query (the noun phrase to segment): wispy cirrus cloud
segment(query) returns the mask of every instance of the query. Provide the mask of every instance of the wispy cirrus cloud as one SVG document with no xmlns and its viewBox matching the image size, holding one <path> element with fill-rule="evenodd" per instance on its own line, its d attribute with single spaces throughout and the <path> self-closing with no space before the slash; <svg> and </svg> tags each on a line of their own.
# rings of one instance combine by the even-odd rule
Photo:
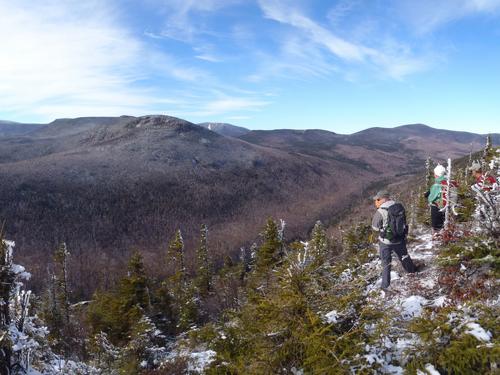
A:
<svg viewBox="0 0 500 375">
<path fill-rule="evenodd" d="M 162 36 L 186 42 L 194 42 L 198 37 L 207 35 L 214 36 L 218 34 L 214 29 L 207 26 L 204 21 L 204 16 L 208 16 L 226 7 L 240 3 L 243 0 L 170 0 L 168 1 L 154 1 L 162 12 L 165 18 L 160 34 Z"/>
<path fill-rule="evenodd" d="M 478 14 L 498 14 L 500 11 L 500 0 L 451 0 L 443 1 L 423 0 L 419 1 L 406 0 L 395 2 L 395 6 L 398 12 L 399 16 L 406 20 L 415 32 L 419 34 L 427 34 L 432 32 L 448 23 L 456 21 L 466 17 Z"/>
<path fill-rule="evenodd" d="M 194 82 L 201 85 L 211 79 L 210 74 L 196 67 L 191 67 L 179 62 L 173 57 L 146 44 L 116 19 L 116 10 L 112 4 L 104 1 L 66 2 L 47 0 L 34 3 L 22 1 L 14 2 L 0 0 L 0 14 L 5 15 L 0 25 L 0 105 L 3 113 L 8 113 L 17 118 L 22 117 L 24 113 L 35 113 L 41 119 L 49 120 L 61 116 L 141 114 L 150 112 L 167 111 L 179 102 L 178 96 L 171 100 L 152 80 L 176 81 L 188 84 Z"/>
<path fill-rule="evenodd" d="M 291 3 L 273 0 L 259 0 L 259 4 L 266 18 L 294 28 L 295 34 L 298 30 L 307 41 L 302 45 L 302 49 L 314 51 L 319 47 L 346 64 L 356 64 L 378 69 L 385 75 L 397 79 L 403 78 L 407 75 L 424 70 L 429 66 L 428 56 L 418 56 L 412 53 L 411 48 L 401 43 L 392 43 L 388 45 L 380 44 L 372 46 L 368 46 L 358 41 L 350 41 L 338 35 L 327 27 L 308 17 Z M 282 45 L 286 45 L 290 39 L 285 38 Z M 343 10 L 348 11 L 349 7 Z"/>
<path fill-rule="evenodd" d="M 51 119 L 67 112 L 64 108 L 81 109 L 72 114 L 92 114 L 105 112 L 109 115 L 146 111 L 151 108 L 170 101 L 159 95 L 141 83 L 148 79 L 152 70 L 176 79 L 182 79 L 183 67 L 177 67 L 172 58 L 167 55 L 150 50 L 115 19 L 113 7 L 105 2 L 94 1 L 62 3 L 55 1 L 24 2 L 0 1 L 0 14 L 6 15 L 0 24 L 0 106 L 4 111 L 20 116 L 24 113 L 38 113 L 41 118 Z M 162 71 L 155 70 L 155 63 L 161 64 Z"/>
</svg>

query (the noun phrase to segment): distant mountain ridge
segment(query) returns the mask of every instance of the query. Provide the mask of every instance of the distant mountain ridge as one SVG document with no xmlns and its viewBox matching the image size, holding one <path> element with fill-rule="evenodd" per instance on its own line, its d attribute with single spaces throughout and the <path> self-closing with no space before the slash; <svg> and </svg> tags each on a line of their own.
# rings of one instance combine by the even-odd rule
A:
<svg viewBox="0 0 500 375">
<path fill-rule="evenodd" d="M 355 201 L 363 198 L 369 190 L 400 175 L 414 173 L 423 167 L 423 160 L 429 155 L 439 160 L 469 153 L 471 146 L 477 150 L 484 146 L 484 136 L 429 128 L 422 125 L 409 125 L 391 129 L 370 129 L 350 135 L 337 134 L 323 130 L 246 130 L 240 137 L 220 134 L 229 127 L 200 126 L 175 117 L 155 115 L 138 117 L 94 117 L 57 120 L 24 133 L 0 137 L 0 220 L 5 220 L 8 237 L 16 241 L 19 254 L 27 264 L 35 265 L 34 278 L 44 277 L 47 254 L 61 241 L 66 241 L 82 268 L 72 271 L 90 275 L 94 262 L 119 262 L 131 249 L 139 248 L 151 257 L 151 268 L 176 229 L 182 229 L 186 244 L 188 265 L 201 223 L 209 225 L 213 256 L 220 261 L 227 254 L 236 255 L 240 246 L 248 246 L 254 240 L 249 233 L 258 233 L 265 218 L 272 216 L 286 220 L 289 238 L 303 238 L 317 219 L 327 222 L 334 220 Z M 103 281 L 99 278 L 86 277 L 89 292 Z M 494 142 L 498 142 L 500 135 L 493 135 Z"/>
<path fill-rule="evenodd" d="M 27 134 L 44 125 L 42 124 L 38 124 L 16 123 L 18 122 L 0 120 L 0 137 L 6 137 L 11 136 L 22 135 Z"/>
<path fill-rule="evenodd" d="M 237 126 L 231 124 L 225 123 L 207 122 L 197 124 L 208 129 L 216 132 L 222 135 L 234 137 L 239 137 L 249 132 L 250 130 L 246 128 Z"/>
</svg>

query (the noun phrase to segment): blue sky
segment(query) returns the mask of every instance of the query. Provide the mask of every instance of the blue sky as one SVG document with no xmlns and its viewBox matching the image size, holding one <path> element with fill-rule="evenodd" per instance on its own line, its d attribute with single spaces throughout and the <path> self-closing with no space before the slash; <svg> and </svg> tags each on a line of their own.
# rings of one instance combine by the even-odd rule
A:
<svg viewBox="0 0 500 375">
<path fill-rule="evenodd" d="M 46 122 L 62 117 L 168 114 L 196 122 L 210 121 L 227 122 L 253 129 L 296 128 L 321 128 L 340 133 L 350 133 L 374 126 L 390 127 L 410 123 L 424 123 L 434 127 L 485 133 L 500 131 L 500 0 L 340 0 L 336 1 L 302 0 L 118 0 L 54 1 L 0 0 L 0 119 L 24 122 Z"/>
</svg>

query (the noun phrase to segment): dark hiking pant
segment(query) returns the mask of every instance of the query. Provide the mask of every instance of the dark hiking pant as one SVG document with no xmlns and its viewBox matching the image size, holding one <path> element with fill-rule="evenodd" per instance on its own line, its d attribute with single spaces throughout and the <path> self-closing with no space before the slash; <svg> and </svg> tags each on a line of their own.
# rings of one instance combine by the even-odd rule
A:
<svg viewBox="0 0 500 375">
<path fill-rule="evenodd" d="M 407 251 L 405 240 L 400 243 L 396 244 L 386 244 L 379 242 L 380 257 L 382 262 L 382 281 L 381 288 L 388 288 L 390 284 L 390 278 L 392 255 L 392 251 L 396 254 L 400 261 L 404 269 L 408 273 L 412 273 L 416 271 L 416 268 Z"/>
<path fill-rule="evenodd" d="M 437 206 L 431 205 L 431 227 L 435 230 L 439 230 L 443 228 L 445 219 L 445 212 L 440 210 Z"/>
</svg>

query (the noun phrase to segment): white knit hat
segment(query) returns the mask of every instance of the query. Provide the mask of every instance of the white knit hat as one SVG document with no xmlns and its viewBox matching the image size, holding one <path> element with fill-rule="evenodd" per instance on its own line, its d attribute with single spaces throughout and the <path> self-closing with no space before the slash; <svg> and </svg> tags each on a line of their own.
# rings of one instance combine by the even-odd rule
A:
<svg viewBox="0 0 500 375">
<path fill-rule="evenodd" d="M 434 171 L 434 175 L 440 177 L 444 175 L 446 171 L 446 168 L 440 164 L 439 164 L 435 167 Z"/>
</svg>

